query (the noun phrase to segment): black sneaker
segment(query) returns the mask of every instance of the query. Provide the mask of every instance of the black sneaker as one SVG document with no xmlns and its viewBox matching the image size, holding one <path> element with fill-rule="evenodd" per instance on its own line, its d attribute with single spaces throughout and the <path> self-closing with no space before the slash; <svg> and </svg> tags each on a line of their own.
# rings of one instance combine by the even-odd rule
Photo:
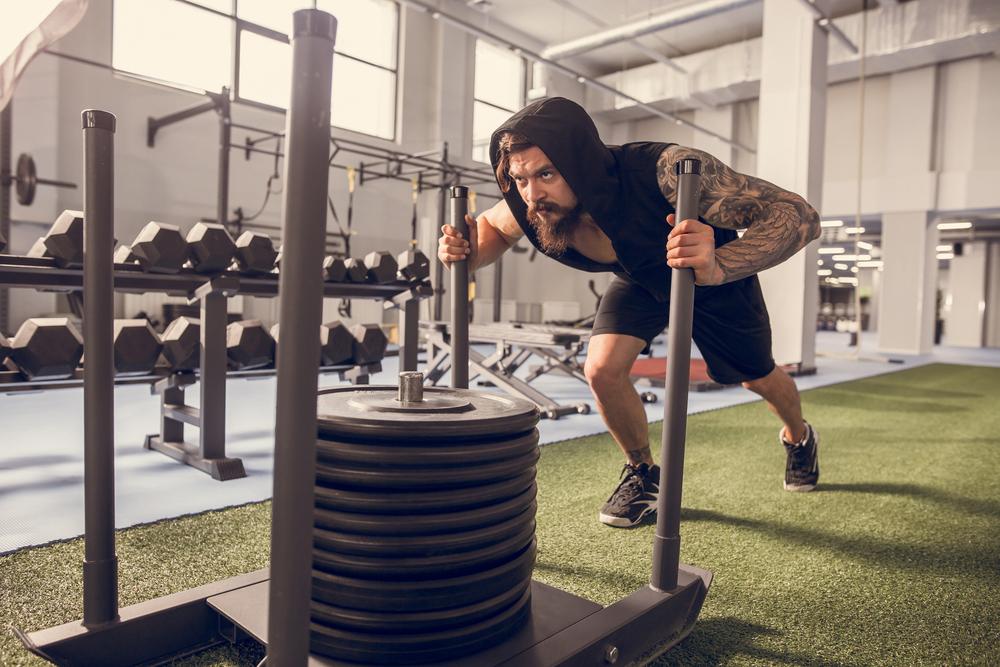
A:
<svg viewBox="0 0 1000 667">
<path fill-rule="evenodd" d="M 807 435 L 805 442 L 798 444 L 788 444 L 779 433 L 779 438 L 784 446 L 787 454 L 784 487 L 785 491 L 802 492 L 812 491 L 818 482 L 819 476 L 818 453 L 819 436 L 810 424 L 806 423 Z"/>
<path fill-rule="evenodd" d="M 626 463 L 623 468 L 621 482 L 600 511 L 599 519 L 602 523 L 616 527 L 632 527 L 637 525 L 648 515 L 655 513 L 659 489 L 660 468 L 656 465 L 650 466 L 644 462 L 636 466 Z"/>
</svg>

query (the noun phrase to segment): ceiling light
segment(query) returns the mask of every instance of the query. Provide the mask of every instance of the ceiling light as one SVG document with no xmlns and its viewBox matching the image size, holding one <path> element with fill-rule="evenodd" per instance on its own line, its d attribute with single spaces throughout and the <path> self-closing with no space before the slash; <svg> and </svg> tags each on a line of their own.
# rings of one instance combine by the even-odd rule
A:
<svg viewBox="0 0 1000 667">
<path fill-rule="evenodd" d="M 954 254 L 952 253 L 938 253 L 936 257 L 937 257 L 938 260 L 950 260 L 954 258 Z"/>
<path fill-rule="evenodd" d="M 817 265 L 819 266 L 823 266 L 824 265 L 824 261 L 822 259 L 818 259 L 817 261 Z"/>
<path fill-rule="evenodd" d="M 959 230 L 968 229 L 972 227 L 972 223 L 968 221 L 964 221 L 960 222 L 946 222 L 937 224 L 937 230 Z"/>
<path fill-rule="evenodd" d="M 936 252 L 941 253 L 946 253 L 953 252 L 953 245 L 949 244 L 936 245 Z"/>
<path fill-rule="evenodd" d="M 856 244 L 859 248 L 867 250 L 871 250 L 873 249 L 873 245 L 871 243 L 863 241 L 856 241 Z"/>
<path fill-rule="evenodd" d="M 859 235 L 865 232 L 865 227 L 846 227 L 842 230 L 847 234 L 855 234 Z"/>
<path fill-rule="evenodd" d="M 857 264 L 858 267 L 867 268 L 883 268 L 884 262 L 880 260 L 869 260 L 867 261 L 859 261 Z"/>
<path fill-rule="evenodd" d="M 840 282 L 843 283 L 857 286 L 858 282 L 857 278 L 851 277 L 840 278 Z"/>
<path fill-rule="evenodd" d="M 825 228 L 836 227 L 840 227 L 844 224 L 842 220 L 826 220 L 821 222 L 821 227 Z"/>
<path fill-rule="evenodd" d="M 841 247 L 831 247 L 829 248 L 819 248 L 818 253 L 821 254 L 840 254 L 846 251 Z"/>
<path fill-rule="evenodd" d="M 857 273 L 859 272 L 859 268 L 856 266 L 850 268 L 852 273 Z"/>
<path fill-rule="evenodd" d="M 834 268 L 838 270 L 846 270 L 848 269 L 848 265 L 843 263 L 834 263 Z"/>
<path fill-rule="evenodd" d="M 828 269 L 821 269 L 817 271 L 817 275 L 820 276 L 828 276 L 832 274 L 832 270 Z"/>
<path fill-rule="evenodd" d="M 839 255 L 835 255 L 833 258 L 834 261 L 843 262 L 868 261 L 867 260 L 872 260 L 871 255 L 862 254 L 864 255 L 844 254 Z"/>
</svg>

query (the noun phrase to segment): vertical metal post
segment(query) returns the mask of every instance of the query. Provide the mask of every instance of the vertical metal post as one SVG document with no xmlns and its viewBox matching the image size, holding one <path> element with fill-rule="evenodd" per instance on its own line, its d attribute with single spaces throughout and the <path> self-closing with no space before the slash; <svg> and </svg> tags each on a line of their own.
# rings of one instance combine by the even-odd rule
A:
<svg viewBox="0 0 1000 667">
<path fill-rule="evenodd" d="M 400 356 L 400 371 L 417 371 L 419 312 L 419 300 L 412 298 L 405 301 L 399 315 L 400 325 L 400 341 L 401 345 Z"/>
<path fill-rule="evenodd" d="M 323 300 L 322 265 L 325 242 L 333 50 L 338 22 L 332 15 L 318 10 L 299 10 L 293 14 L 291 99 L 286 118 L 285 196 L 282 213 L 283 257 L 279 291 L 280 303 L 276 417 L 267 664 L 284 667 L 304 667 L 308 660 L 314 499 L 318 371 L 317 346 Z"/>
<path fill-rule="evenodd" d="M 680 539 L 679 532 L 690 369 L 690 357 L 694 296 L 694 275 L 692 269 L 673 269 L 671 273 L 671 285 L 662 447 L 661 452 L 660 493 L 657 505 L 657 522 L 655 531 L 651 585 L 655 590 L 668 591 L 676 588 L 680 558 Z M 676 221 L 699 218 L 700 160 L 685 159 L 676 163 L 678 199 L 676 209 Z"/>
<path fill-rule="evenodd" d="M 228 220 L 228 203 L 231 135 L 231 106 L 228 87 L 223 87 L 219 101 L 219 137 L 217 209 L 217 223 L 225 225 Z"/>
<path fill-rule="evenodd" d="M 502 285 L 503 275 L 503 256 L 497 258 L 494 264 L 493 306 L 492 319 L 493 322 L 501 322 L 501 316 Z"/>
<path fill-rule="evenodd" d="M 200 298 L 201 337 L 200 366 L 199 455 L 205 459 L 225 459 L 225 438 L 227 361 L 226 342 L 227 308 L 226 296 L 219 291 L 207 290 Z"/>
<path fill-rule="evenodd" d="M 0 111 L 0 236 L 9 244 L 11 240 L 10 228 L 11 216 L 11 191 L 14 184 L 6 179 L 12 172 L 12 161 L 11 154 L 13 99 Z M 0 288 L 0 332 L 9 332 L 9 288 Z M 10 253 L 9 249 L 5 251 Z"/>
<path fill-rule="evenodd" d="M 437 322 L 441 321 L 443 316 L 443 301 L 444 265 L 439 259 L 435 259 L 433 287 L 434 288 L 433 311 L 433 320 Z M 447 221 L 447 201 L 446 188 L 439 188 L 438 207 L 438 239 L 442 235 L 441 228 Z"/>
<path fill-rule="evenodd" d="M 452 311 L 451 344 L 452 367 L 451 372 L 451 387 L 456 388 L 468 388 L 468 359 L 469 355 L 468 344 L 468 309 L 469 271 L 468 260 L 462 259 L 451 264 L 451 307 Z M 469 239 L 468 225 L 465 219 L 468 209 L 468 188 L 464 186 L 454 186 L 451 190 L 451 224 L 463 238 Z"/>
<path fill-rule="evenodd" d="M 163 390 L 161 394 L 161 420 L 160 437 L 163 442 L 169 442 L 184 443 L 184 422 L 168 417 L 165 413 L 165 409 L 168 405 L 175 406 L 184 404 L 184 388 L 180 387 L 171 387 Z"/>
<path fill-rule="evenodd" d="M 86 308 L 83 319 L 86 362 L 84 373 L 84 403 L 85 554 L 83 568 L 84 600 L 83 624 L 89 628 L 118 619 L 117 576 L 114 528 L 114 430 L 113 308 L 114 138 L 116 119 L 112 114 L 97 110 L 85 110 L 82 115 L 84 151 L 84 200 L 85 246 L 83 285 Z"/>
</svg>

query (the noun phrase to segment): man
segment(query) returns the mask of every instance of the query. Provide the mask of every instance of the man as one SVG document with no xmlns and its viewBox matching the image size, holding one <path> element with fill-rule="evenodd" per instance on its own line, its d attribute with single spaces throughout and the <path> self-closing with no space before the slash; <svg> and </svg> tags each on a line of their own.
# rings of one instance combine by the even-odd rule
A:
<svg viewBox="0 0 1000 667">
<path fill-rule="evenodd" d="M 600 512 L 599 520 L 610 526 L 632 527 L 655 511 L 660 472 L 651 455 L 645 411 L 628 375 L 636 358 L 668 324 L 670 267 L 693 269 L 696 283 L 692 337 L 705 359 L 710 377 L 723 384 L 740 384 L 761 396 L 783 424 L 778 436 L 786 451 L 785 490 L 810 492 L 818 482 L 818 434 L 803 418 L 798 392 L 792 379 L 772 361 L 770 323 L 756 274 L 787 259 L 820 234 L 819 214 L 802 198 L 762 180 L 737 173 L 707 153 L 673 144 L 645 142 L 606 147 L 593 122 L 580 106 L 564 98 L 548 98 L 530 104 L 508 120 L 491 137 L 490 156 L 504 199 L 470 223 L 470 239 L 461 238 L 450 225 L 443 227 L 438 256 L 446 264 L 466 256 L 472 270 L 490 264 L 524 235 L 542 252 L 566 265 L 585 271 L 612 271 L 616 275 L 601 301 L 588 347 L 585 372 L 602 418 L 627 459 L 621 481 Z M 672 165 L 684 157 L 701 160 L 700 220 L 675 221 L 676 179 Z"/>
</svg>

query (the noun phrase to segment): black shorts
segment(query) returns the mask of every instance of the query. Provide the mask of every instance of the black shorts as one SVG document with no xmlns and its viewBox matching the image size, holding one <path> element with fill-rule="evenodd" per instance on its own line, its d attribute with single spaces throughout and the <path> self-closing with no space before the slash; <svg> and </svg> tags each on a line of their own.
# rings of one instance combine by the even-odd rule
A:
<svg viewBox="0 0 1000 667">
<path fill-rule="evenodd" d="M 706 363 L 709 376 L 719 384 L 735 384 L 764 377 L 774 369 L 770 323 L 759 282 L 755 275 L 741 280 L 717 286 L 696 286 L 695 291 L 693 329 L 692 337 Z M 626 334 L 643 340 L 648 344 L 668 326 L 669 304 L 658 302 L 645 288 L 621 275 L 616 275 L 600 302 L 591 334 Z"/>
</svg>

